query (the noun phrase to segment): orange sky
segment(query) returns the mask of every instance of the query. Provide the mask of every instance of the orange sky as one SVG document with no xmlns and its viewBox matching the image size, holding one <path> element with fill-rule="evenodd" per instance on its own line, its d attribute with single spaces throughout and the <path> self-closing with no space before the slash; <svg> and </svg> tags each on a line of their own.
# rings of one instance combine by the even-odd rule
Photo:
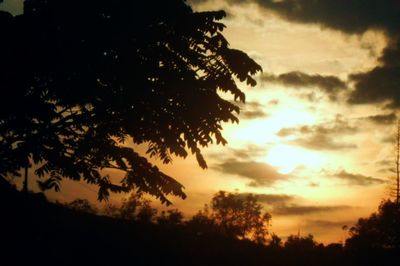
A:
<svg viewBox="0 0 400 266">
<path fill-rule="evenodd" d="M 343 225 L 352 225 L 359 217 L 366 216 L 376 209 L 381 199 L 388 196 L 388 180 L 392 174 L 388 169 L 394 165 L 394 138 L 396 123 L 396 108 L 384 108 L 385 101 L 363 104 L 350 104 L 347 100 L 354 89 L 354 85 L 349 78 L 354 73 L 367 72 L 380 64 L 379 59 L 388 43 L 387 35 L 378 27 L 356 30 L 337 28 L 328 23 L 305 23 L 298 18 L 293 19 L 258 3 L 268 3 L 272 1 L 245 1 L 241 5 L 234 1 L 212 0 L 208 1 L 192 1 L 195 11 L 225 9 L 229 15 L 223 22 L 228 26 L 224 33 L 232 47 L 245 51 L 263 67 L 264 73 L 258 76 L 258 85 L 254 88 L 242 87 L 246 94 L 247 104 L 242 107 L 239 125 L 224 124 L 225 137 L 229 143 L 225 146 L 213 146 L 203 151 L 209 166 L 208 170 L 202 170 L 193 158 L 175 159 L 171 165 L 164 165 L 155 161 L 165 173 L 173 176 L 186 187 L 185 191 L 189 197 L 185 200 L 173 199 L 174 208 L 178 208 L 190 216 L 208 203 L 215 192 L 222 190 L 257 193 L 265 206 L 272 214 L 272 231 L 282 237 L 292 234 L 313 234 L 320 243 L 344 241 Z M 62 192 L 51 196 L 62 200 L 69 200 L 79 195 L 95 200 L 94 188 L 65 181 Z M 19 1 L 6 1 L 7 8 L 15 8 Z M 114 196 L 110 201 L 118 201 L 121 196 Z"/>
</svg>

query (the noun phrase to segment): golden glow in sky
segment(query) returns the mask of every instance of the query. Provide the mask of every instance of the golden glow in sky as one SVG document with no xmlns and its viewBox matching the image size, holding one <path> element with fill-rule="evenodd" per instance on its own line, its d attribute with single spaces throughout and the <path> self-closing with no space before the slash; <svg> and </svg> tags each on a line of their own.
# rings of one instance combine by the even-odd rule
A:
<svg viewBox="0 0 400 266">
<path fill-rule="evenodd" d="M 352 74 L 368 71 L 379 65 L 379 58 L 387 44 L 387 39 L 381 31 L 375 29 L 351 34 L 312 23 L 308 24 L 285 19 L 269 10 L 249 1 L 237 1 L 211 0 L 207 1 L 193 1 L 194 11 L 223 9 L 229 14 L 223 22 L 227 26 L 224 33 L 232 47 L 246 52 L 263 67 L 264 72 L 257 77 L 258 85 L 254 88 L 241 87 L 246 94 L 246 104 L 241 106 L 240 124 L 224 124 L 224 137 L 229 141 L 226 146 L 211 146 L 203 151 L 209 167 L 206 171 L 199 168 L 192 155 L 185 159 L 176 158 L 169 166 L 152 159 L 165 173 L 174 177 L 186 187 L 185 191 L 189 197 L 185 200 L 173 199 L 174 206 L 190 216 L 211 200 L 212 195 L 220 190 L 251 192 L 272 200 L 262 202 L 271 213 L 273 224 L 271 231 L 284 238 L 299 231 L 314 234 L 317 240 L 325 243 L 343 241 L 342 225 L 352 225 L 360 217 L 368 215 L 377 207 L 381 199 L 387 195 L 387 178 L 391 175 L 388 170 L 393 160 L 392 137 L 394 133 L 396 110 L 382 108 L 384 104 L 350 104 L 345 100 L 355 88 L 349 78 Z M 62 193 L 55 196 L 68 201 L 69 190 L 76 192 L 76 187 L 67 181 Z M 96 193 L 90 192 L 89 198 L 96 199 Z M 119 195 L 110 201 L 120 201 Z M 88 193 L 87 189 L 83 188 L 81 193 Z M 228 94 L 223 97 L 232 100 Z"/>
<path fill-rule="evenodd" d="M 321 169 L 324 164 L 324 156 L 323 154 L 304 149 L 289 145 L 283 144 L 275 144 L 268 152 L 268 154 L 265 158 L 265 162 L 277 167 L 279 172 L 283 174 L 288 174 L 292 172 L 299 167 L 304 167 L 310 169 Z"/>
</svg>

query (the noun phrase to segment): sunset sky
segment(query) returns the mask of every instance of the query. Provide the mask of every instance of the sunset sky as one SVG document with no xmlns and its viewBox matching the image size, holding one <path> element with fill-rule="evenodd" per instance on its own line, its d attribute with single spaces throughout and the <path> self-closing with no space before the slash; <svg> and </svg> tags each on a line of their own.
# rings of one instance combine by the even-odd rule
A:
<svg viewBox="0 0 400 266">
<path fill-rule="evenodd" d="M 228 27 L 223 32 L 232 47 L 245 51 L 263 67 L 263 73 L 257 76 L 258 84 L 255 88 L 242 87 L 246 95 L 246 104 L 242 106 L 239 124 L 224 124 L 224 134 L 229 143 L 225 146 L 212 146 L 203 150 L 209 169 L 201 170 L 194 158 L 176 159 L 168 166 L 156 161 L 160 168 L 183 184 L 188 196 L 187 200 L 173 199 L 174 207 L 184 211 L 187 216 L 192 215 L 210 201 L 212 195 L 220 190 L 259 194 L 259 199 L 272 215 L 271 231 L 283 237 L 293 234 L 313 234 L 317 241 L 325 243 L 343 241 L 347 234 L 341 229 L 343 225 L 352 226 L 359 217 L 367 216 L 376 209 L 382 199 L 388 197 L 394 159 L 394 149 L 397 119 L 396 111 L 400 104 L 400 93 L 396 92 L 400 85 L 400 2 L 395 0 L 321 0 L 317 1 L 301 0 L 213 0 L 207 1 L 191 0 L 191 4 L 196 11 L 224 9 L 228 15 L 222 22 Z M 92 188 L 70 182 L 65 182 L 62 192 L 52 196 L 61 200 L 69 200 L 78 194 L 93 200 L 97 197 Z M 21 1 L 6 0 L 1 8 L 18 12 Z M 110 201 L 118 201 L 119 195 Z"/>
</svg>

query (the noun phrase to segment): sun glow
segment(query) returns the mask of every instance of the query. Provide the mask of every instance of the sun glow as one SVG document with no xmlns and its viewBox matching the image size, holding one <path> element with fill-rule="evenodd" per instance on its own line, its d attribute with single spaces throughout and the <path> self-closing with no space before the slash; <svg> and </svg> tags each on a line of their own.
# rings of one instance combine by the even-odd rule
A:
<svg viewBox="0 0 400 266">
<path fill-rule="evenodd" d="M 319 169 L 323 166 L 325 159 L 323 155 L 319 153 L 304 149 L 284 144 L 278 144 L 270 148 L 265 158 L 265 162 L 266 162 L 278 168 L 278 171 L 283 174 L 287 174 L 293 172 L 296 168 L 300 167 L 304 167 L 310 169 Z"/>
</svg>

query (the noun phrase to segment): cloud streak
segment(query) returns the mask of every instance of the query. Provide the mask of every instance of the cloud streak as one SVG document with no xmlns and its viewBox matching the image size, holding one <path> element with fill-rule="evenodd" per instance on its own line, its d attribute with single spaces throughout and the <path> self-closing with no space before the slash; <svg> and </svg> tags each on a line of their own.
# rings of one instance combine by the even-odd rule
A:
<svg viewBox="0 0 400 266">
<path fill-rule="evenodd" d="M 397 117 L 395 113 L 391 113 L 387 114 L 384 114 L 376 115 L 365 117 L 365 119 L 378 125 L 394 125 L 397 119 Z"/>
<path fill-rule="evenodd" d="M 371 177 L 360 174 L 355 174 L 347 172 L 343 170 L 331 176 L 345 181 L 350 185 L 367 186 L 382 184 L 386 182 L 385 181 L 381 179 Z"/>
<path fill-rule="evenodd" d="M 352 126 L 347 122 L 343 120 L 338 116 L 333 122 L 328 124 L 328 126 L 322 124 L 310 126 L 306 125 L 298 127 L 288 128 L 283 128 L 279 131 L 277 133 L 278 136 L 283 137 L 295 136 L 295 139 L 288 142 L 306 148 L 316 150 L 337 150 L 350 149 L 357 148 L 357 146 L 351 143 L 343 143 L 336 141 L 340 136 L 345 135 L 354 134 L 358 132 L 358 129 Z"/>
<path fill-rule="evenodd" d="M 297 215 L 306 215 L 325 212 L 329 212 L 340 211 L 350 209 L 353 207 L 345 205 L 331 206 L 320 206 L 308 205 L 304 205 L 290 204 L 292 205 L 287 205 L 277 206 L 273 208 L 272 213 L 276 215 L 286 216 Z"/>
<path fill-rule="evenodd" d="M 231 159 L 217 165 L 215 169 L 221 172 L 225 173 L 240 176 L 238 177 L 249 179 L 250 181 L 247 185 L 254 187 L 270 186 L 279 181 L 286 180 L 290 177 L 288 175 L 284 175 L 279 173 L 276 168 L 268 164 L 252 161 L 238 161 L 234 159 Z"/>
<path fill-rule="evenodd" d="M 259 202 L 270 205 L 283 205 L 295 199 L 296 197 L 291 195 L 283 194 L 262 194 L 244 193 L 240 193 L 239 195 L 244 198 L 251 194 L 257 197 Z"/>
<path fill-rule="evenodd" d="M 297 71 L 276 75 L 265 73 L 260 79 L 265 82 L 276 83 L 281 84 L 288 87 L 300 88 L 305 87 L 315 87 L 319 89 L 327 94 L 331 100 L 335 100 L 337 98 L 337 94 L 342 91 L 347 89 L 347 86 L 345 82 L 334 76 L 324 76 L 317 74 L 311 75 Z"/>
<path fill-rule="evenodd" d="M 258 102 L 253 102 L 246 102 L 246 104 L 241 105 L 240 119 L 241 118 L 246 119 L 253 119 L 264 118 L 269 116 L 264 110 L 263 105 Z"/>
</svg>

